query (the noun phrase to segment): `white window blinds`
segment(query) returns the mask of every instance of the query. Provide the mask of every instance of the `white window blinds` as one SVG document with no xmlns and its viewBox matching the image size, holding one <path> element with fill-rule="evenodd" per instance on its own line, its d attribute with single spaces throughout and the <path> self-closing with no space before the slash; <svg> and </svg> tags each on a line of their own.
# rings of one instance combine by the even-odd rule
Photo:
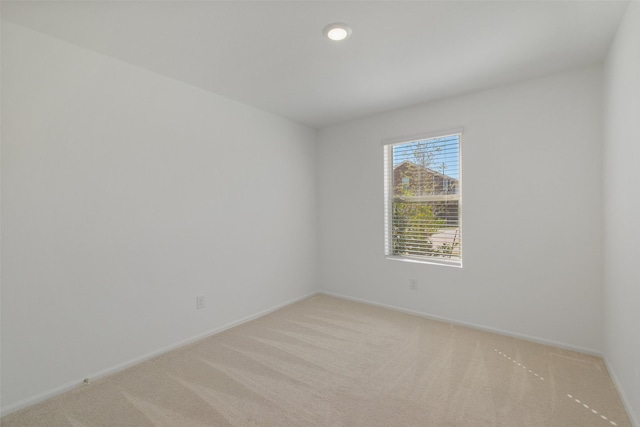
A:
<svg viewBox="0 0 640 427">
<path fill-rule="evenodd" d="M 426 138 L 412 138 L 408 140 L 385 143 L 385 252 L 387 256 L 451 265 L 461 266 L 462 242 L 460 214 L 461 204 L 461 190 L 460 133 L 452 133 Z"/>
</svg>

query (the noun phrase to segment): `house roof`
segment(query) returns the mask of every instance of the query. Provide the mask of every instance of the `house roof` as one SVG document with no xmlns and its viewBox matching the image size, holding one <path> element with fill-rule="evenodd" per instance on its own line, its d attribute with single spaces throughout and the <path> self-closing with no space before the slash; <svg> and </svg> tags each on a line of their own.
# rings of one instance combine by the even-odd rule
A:
<svg viewBox="0 0 640 427">
<path fill-rule="evenodd" d="M 410 161 L 406 160 L 394 166 L 394 171 L 398 168 L 402 166 L 410 166 L 423 169 L 424 170 L 428 173 L 432 174 L 444 179 L 448 179 L 453 180 L 457 182 L 459 180 L 458 179 L 436 171 L 432 169 L 425 167 L 422 166 Z"/>
</svg>

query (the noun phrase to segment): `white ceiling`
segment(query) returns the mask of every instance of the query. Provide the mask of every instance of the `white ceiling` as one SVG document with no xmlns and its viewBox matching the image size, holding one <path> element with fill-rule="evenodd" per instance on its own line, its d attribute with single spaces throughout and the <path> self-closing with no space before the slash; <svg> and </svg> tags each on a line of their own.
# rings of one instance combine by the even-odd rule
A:
<svg viewBox="0 0 640 427">
<path fill-rule="evenodd" d="M 2 2 L 2 19 L 21 25 L 314 127 L 321 127 L 376 113 L 602 61 L 628 2 L 606 1 L 481 1 L 469 2 L 447 1 L 298 1 L 206 1 Z M 322 36 L 323 26 L 336 21 L 347 22 L 353 28 L 353 35 L 343 43 L 332 42 Z"/>
</svg>

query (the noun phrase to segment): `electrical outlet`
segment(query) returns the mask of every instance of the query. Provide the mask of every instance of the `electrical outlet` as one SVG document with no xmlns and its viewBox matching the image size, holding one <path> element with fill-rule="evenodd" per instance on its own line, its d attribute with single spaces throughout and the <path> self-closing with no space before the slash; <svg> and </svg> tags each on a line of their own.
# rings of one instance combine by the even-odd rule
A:
<svg viewBox="0 0 640 427">
<path fill-rule="evenodd" d="M 415 279 L 410 279 L 409 284 L 410 289 L 415 291 L 416 289 L 417 291 L 417 280 Z"/>
<path fill-rule="evenodd" d="M 204 309 L 205 307 L 205 296 L 203 295 L 201 296 L 197 296 L 196 299 L 196 309 Z"/>
</svg>

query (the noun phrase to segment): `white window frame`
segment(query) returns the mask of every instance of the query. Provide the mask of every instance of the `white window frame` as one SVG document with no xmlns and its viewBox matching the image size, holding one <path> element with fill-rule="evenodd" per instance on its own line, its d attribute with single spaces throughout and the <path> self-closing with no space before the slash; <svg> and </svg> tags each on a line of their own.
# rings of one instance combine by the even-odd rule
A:
<svg viewBox="0 0 640 427">
<path fill-rule="evenodd" d="M 462 268 L 463 255 L 462 246 L 463 227 L 462 220 L 462 214 L 463 210 L 462 201 L 463 182 L 462 151 L 462 140 L 463 128 L 457 128 L 443 131 L 425 133 L 395 138 L 390 138 L 382 140 L 384 152 L 384 214 L 385 218 L 384 225 L 384 252 L 387 259 L 414 263 L 440 265 Z M 419 141 L 445 137 L 455 135 L 459 136 L 458 143 L 459 156 L 458 161 L 459 171 L 458 182 L 458 204 L 459 208 L 458 219 L 460 238 L 461 243 L 459 247 L 460 257 L 454 260 L 445 258 L 429 257 L 413 257 L 409 256 L 393 255 L 392 227 L 393 221 L 392 214 L 393 186 L 393 163 L 392 158 L 394 145 L 406 144 Z"/>
</svg>

